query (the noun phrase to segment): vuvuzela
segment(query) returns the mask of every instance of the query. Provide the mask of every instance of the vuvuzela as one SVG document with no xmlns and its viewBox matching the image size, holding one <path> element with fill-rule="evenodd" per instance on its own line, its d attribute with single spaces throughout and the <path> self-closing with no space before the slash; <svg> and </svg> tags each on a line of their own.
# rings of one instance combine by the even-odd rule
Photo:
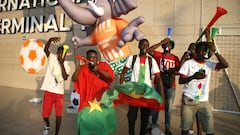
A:
<svg viewBox="0 0 240 135">
<path fill-rule="evenodd" d="M 63 45 L 63 52 L 62 57 L 63 59 L 66 53 L 69 48 L 69 46 L 67 45 Z"/>
<path fill-rule="evenodd" d="M 212 27 L 211 38 L 212 39 L 215 37 L 219 29 L 220 28 Z"/>
<path fill-rule="evenodd" d="M 168 27 L 168 33 L 167 31 L 168 34 L 167 35 L 169 39 L 171 36 L 171 34 L 172 28 L 170 27 Z"/>
<path fill-rule="evenodd" d="M 204 34 L 204 32 L 206 28 L 210 28 L 222 15 L 227 14 L 227 10 L 225 10 L 225 9 L 221 7 L 217 7 L 217 8 L 216 12 L 214 16 L 211 20 L 207 26 L 201 34 L 197 40 L 196 43 L 199 42 L 199 41 L 202 37 Z"/>
</svg>

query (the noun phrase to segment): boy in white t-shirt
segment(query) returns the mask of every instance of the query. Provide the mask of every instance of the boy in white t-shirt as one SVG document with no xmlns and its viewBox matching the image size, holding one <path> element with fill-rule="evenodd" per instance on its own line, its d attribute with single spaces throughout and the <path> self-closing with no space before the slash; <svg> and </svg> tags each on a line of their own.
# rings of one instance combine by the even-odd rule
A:
<svg viewBox="0 0 240 135">
<path fill-rule="evenodd" d="M 70 72 L 70 68 L 67 61 L 65 61 L 66 52 L 65 54 L 63 54 L 63 50 L 64 50 L 63 46 L 58 47 L 57 54 L 54 54 L 50 53 L 49 49 L 51 42 L 52 42 L 56 43 L 60 41 L 60 37 L 51 37 L 47 42 L 44 48 L 44 51 L 48 58 L 48 62 L 47 69 L 43 83 L 40 90 L 44 90 L 44 94 L 42 106 L 42 116 L 45 123 L 46 124 L 43 130 L 43 135 L 48 135 L 50 125 L 49 118 L 51 114 L 53 106 L 55 107 L 56 123 L 56 128 L 55 135 L 59 135 L 58 134 L 60 128 L 62 115 L 64 96 L 64 81 L 67 80 Z"/>
<path fill-rule="evenodd" d="M 189 130 L 197 113 L 202 126 L 204 132 L 208 135 L 214 135 L 213 116 L 211 106 L 208 101 L 209 93 L 209 84 L 210 80 L 211 70 L 215 70 L 217 71 L 228 67 L 228 63 L 216 50 L 216 48 L 213 42 L 198 42 L 195 47 L 196 57 L 193 58 L 184 62 L 179 71 L 180 76 L 179 81 L 180 84 L 184 84 L 183 90 L 181 110 L 181 121 L 182 135 L 189 135 Z M 215 54 L 219 62 L 214 62 L 206 60 L 205 56 L 208 49 Z"/>
<path fill-rule="evenodd" d="M 158 80 L 157 86 L 159 87 L 161 91 L 159 92 L 162 97 L 163 100 L 164 98 L 164 94 L 162 81 L 160 77 L 160 72 L 159 68 L 155 59 L 149 56 L 147 56 L 147 50 L 149 47 L 149 42 L 147 39 L 143 39 L 139 41 L 138 49 L 139 47 L 139 53 L 136 58 L 134 65 L 133 64 L 133 57 L 135 56 L 129 56 L 129 57 L 124 68 L 120 77 L 120 84 L 124 84 L 124 77 L 128 70 L 132 67 L 132 72 L 131 81 L 136 82 L 142 82 L 152 87 L 152 78 L 151 74 L 155 76 L 156 80 Z M 137 106 L 129 105 L 128 114 L 127 113 L 128 121 L 129 135 L 134 135 L 135 133 L 135 124 L 137 117 L 138 110 L 140 110 L 141 114 L 141 122 L 140 135 L 145 135 L 147 130 L 148 119 L 150 114 L 150 108 Z M 152 63 L 151 69 L 149 68 L 150 66 L 150 60 L 148 59 L 152 59 L 151 63 Z"/>
</svg>

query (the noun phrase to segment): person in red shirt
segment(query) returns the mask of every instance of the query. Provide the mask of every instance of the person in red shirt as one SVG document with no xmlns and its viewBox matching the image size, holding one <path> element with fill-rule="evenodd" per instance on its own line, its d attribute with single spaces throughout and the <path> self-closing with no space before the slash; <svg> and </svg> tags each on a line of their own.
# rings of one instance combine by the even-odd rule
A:
<svg viewBox="0 0 240 135">
<path fill-rule="evenodd" d="M 151 46 L 147 51 L 150 55 L 154 57 L 156 60 L 160 69 L 162 79 L 164 87 L 165 99 L 165 131 L 166 135 L 170 135 L 172 134 L 170 130 L 171 116 L 171 112 L 174 99 L 175 95 L 176 84 L 175 79 L 175 75 L 177 75 L 177 73 L 180 67 L 180 63 L 179 58 L 175 55 L 171 53 L 171 50 L 175 47 L 175 43 L 174 41 L 169 39 L 170 38 L 166 38 L 159 43 Z M 152 122 L 153 126 L 157 124 L 158 116 L 158 112 L 154 111 L 153 110 L 153 115 Z M 163 52 L 156 51 L 157 48 L 161 46 L 163 50 Z"/>
<path fill-rule="evenodd" d="M 110 66 L 110 65 L 105 62 L 102 62 L 98 61 L 97 52 L 96 50 L 88 50 L 86 56 L 87 54 L 87 60 L 80 60 L 78 65 L 75 71 L 72 76 L 72 81 L 74 82 L 74 86 L 75 90 L 79 93 L 81 97 L 80 100 L 80 105 L 78 111 L 80 116 L 81 109 L 82 111 L 85 107 L 89 107 L 91 102 L 92 103 L 99 102 L 101 99 L 103 92 L 109 89 L 110 88 L 110 84 L 113 82 L 114 78 L 114 73 Z M 79 116 L 78 118 L 78 123 L 77 130 L 78 134 L 81 134 L 80 125 L 81 118 Z"/>
<path fill-rule="evenodd" d="M 98 61 L 97 52 L 98 51 L 92 50 L 88 50 L 87 53 L 87 59 L 91 61 L 92 62 L 86 62 L 82 60 L 79 61 L 79 64 L 76 69 L 74 73 L 73 72 L 72 80 L 74 83 L 75 90 L 81 95 L 80 102 L 81 103 L 78 110 L 79 111 L 86 106 L 89 106 L 87 101 L 91 101 L 95 99 L 99 101 L 101 97 L 103 92 L 109 88 L 114 79 L 114 73 L 110 66 L 106 62 L 102 62 Z"/>
</svg>

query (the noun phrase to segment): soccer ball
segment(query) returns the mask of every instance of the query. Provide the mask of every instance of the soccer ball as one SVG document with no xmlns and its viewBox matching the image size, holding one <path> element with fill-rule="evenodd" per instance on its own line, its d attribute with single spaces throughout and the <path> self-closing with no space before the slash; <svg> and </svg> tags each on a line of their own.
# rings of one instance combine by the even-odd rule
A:
<svg viewBox="0 0 240 135">
<path fill-rule="evenodd" d="M 27 39 L 22 45 L 19 58 L 20 58 L 20 63 L 26 72 L 33 74 L 37 73 L 41 69 L 45 67 L 47 60 L 46 53 L 45 55 L 44 49 L 44 45 L 40 40 L 36 39 Z"/>
<path fill-rule="evenodd" d="M 80 104 L 80 94 L 79 94 L 74 90 L 71 94 L 70 98 L 71 104 L 72 107 L 76 109 L 78 109 Z"/>
</svg>

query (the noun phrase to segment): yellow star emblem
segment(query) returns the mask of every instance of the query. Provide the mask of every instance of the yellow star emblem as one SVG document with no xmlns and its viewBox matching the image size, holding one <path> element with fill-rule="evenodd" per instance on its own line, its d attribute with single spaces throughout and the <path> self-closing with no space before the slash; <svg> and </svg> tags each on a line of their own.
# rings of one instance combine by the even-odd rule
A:
<svg viewBox="0 0 240 135">
<path fill-rule="evenodd" d="M 202 94 L 201 90 L 198 90 L 197 95 L 200 96 Z"/>
<path fill-rule="evenodd" d="M 97 101 L 96 98 L 92 101 L 88 101 L 88 102 L 90 106 L 90 108 L 89 112 L 91 112 L 95 110 L 102 112 L 101 105 L 100 107 L 100 102 Z"/>
<path fill-rule="evenodd" d="M 141 95 L 139 95 L 135 92 L 137 91 L 135 90 L 133 90 L 130 94 L 126 94 L 130 96 L 130 97 L 137 98 L 135 99 L 143 97 L 142 93 Z"/>
</svg>

